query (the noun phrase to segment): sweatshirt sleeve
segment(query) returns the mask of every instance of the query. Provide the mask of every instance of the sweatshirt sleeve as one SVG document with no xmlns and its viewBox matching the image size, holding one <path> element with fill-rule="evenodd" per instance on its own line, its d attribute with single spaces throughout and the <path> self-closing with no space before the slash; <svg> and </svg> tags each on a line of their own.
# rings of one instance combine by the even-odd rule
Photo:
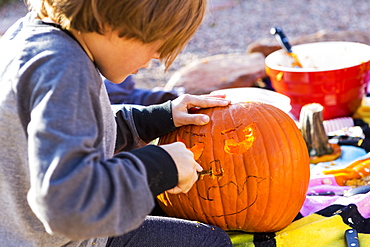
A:
<svg viewBox="0 0 370 247">
<path fill-rule="evenodd" d="M 178 175 L 176 167 L 172 159 L 166 151 L 161 148 L 153 145 L 149 145 L 142 148 L 136 149 L 131 152 L 140 159 L 143 163 L 146 168 L 148 182 L 151 192 L 155 196 L 163 192 L 176 186 L 178 182 Z"/>
<path fill-rule="evenodd" d="M 19 83 L 15 86 L 21 119 L 28 145 L 28 161 L 30 177 L 30 187 L 27 197 L 29 206 L 50 234 L 64 236 L 72 240 L 76 240 L 125 234 L 139 226 L 154 206 L 154 195 L 174 186 L 177 182 L 177 172 L 171 157 L 160 147 L 149 146 L 130 152 L 121 152 L 112 157 L 105 152 L 108 138 L 115 140 L 115 134 L 111 135 L 110 125 L 106 125 L 101 98 L 103 93 L 109 107 L 109 103 L 100 77 L 91 61 L 84 59 L 85 54 L 68 53 L 71 45 L 60 40 L 60 53 L 57 60 L 50 49 L 43 53 L 32 55 L 32 62 L 22 64 L 22 72 L 19 76 Z M 131 129 L 134 125 L 130 122 L 126 133 L 136 143 L 138 133 Z M 110 110 L 111 119 L 114 124 L 113 116 Z M 144 128 L 148 128 L 143 122 Z M 164 159 L 164 165 L 160 165 Z"/>
<path fill-rule="evenodd" d="M 129 151 L 141 160 L 146 168 L 147 178 L 152 194 L 155 196 L 177 185 L 178 181 L 178 175 L 176 166 L 170 155 L 160 147 L 152 145 L 146 145 L 147 143 L 156 138 L 166 134 L 176 129 L 173 122 L 171 108 L 171 102 L 169 101 L 164 103 L 150 106 L 126 105 L 116 112 L 117 131 L 116 152 L 123 151 Z M 143 145 L 141 148 L 137 148 Z"/>
<path fill-rule="evenodd" d="M 150 106 L 128 105 L 123 105 L 119 107 L 115 114 L 117 125 L 117 138 L 115 151 L 117 156 L 121 152 L 129 152 L 135 155 L 142 162 L 146 169 L 148 181 L 153 197 L 177 185 L 178 181 L 178 175 L 176 166 L 173 160 L 169 154 L 159 146 L 147 145 L 149 141 L 175 130 L 176 128 L 173 123 L 171 108 L 171 102 L 169 101 L 162 104 Z"/>
<path fill-rule="evenodd" d="M 116 152 L 131 150 L 142 146 L 157 138 L 162 136 L 172 131 L 176 130 L 173 121 L 171 107 L 171 100 L 161 104 L 149 106 L 129 105 L 124 105 L 115 113 L 117 125 L 117 131 Z"/>
</svg>

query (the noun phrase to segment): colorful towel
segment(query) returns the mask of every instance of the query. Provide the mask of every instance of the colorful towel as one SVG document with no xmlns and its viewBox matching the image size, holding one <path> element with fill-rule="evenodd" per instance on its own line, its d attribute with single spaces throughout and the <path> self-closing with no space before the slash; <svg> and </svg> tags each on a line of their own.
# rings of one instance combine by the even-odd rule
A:
<svg viewBox="0 0 370 247">
<path fill-rule="evenodd" d="M 320 164 L 311 166 L 311 179 L 306 200 L 299 214 L 293 222 L 287 227 L 278 232 L 270 233 L 251 234 L 240 232 L 229 232 L 230 237 L 234 246 L 257 247 L 313 247 L 346 247 L 345 232 L 348 228 L 357 230 L 360 244 L 361 247 L 370 247 L 370 192 L 346 197 L 341 194 L 350 188 L 346 186 L 339 186 L 332 175 L 322 175 L 322 170 L 332 168 L 341 168 L 358 159 L 362 159 L 370 157 L 370 153 L 366 154 L 362 149 L 348 146 L 342 146 L 343 156 L 334 162 Z M 324 195 L 329 191 L 331 195 Z"/>
</svg>

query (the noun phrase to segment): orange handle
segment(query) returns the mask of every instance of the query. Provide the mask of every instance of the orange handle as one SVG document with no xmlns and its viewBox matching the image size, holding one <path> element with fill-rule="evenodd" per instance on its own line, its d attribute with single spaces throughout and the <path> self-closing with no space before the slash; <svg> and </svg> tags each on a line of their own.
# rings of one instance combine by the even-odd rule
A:
<svg viewBox="0 0 370 247">
<path fill-rule="evenodd" d="M 328 175 L 334 175 L 335 178 L 338 184 L 343 186 L 347 180 L 353 179 L 357 179 L 365 177 L 370 175 L 370 158 L 366 158 L 366 159 L 355 161 L 345 168 L 341 169 L 337 169 L 333 170 L 323 171 L 323 174 Z"/>
</svg>

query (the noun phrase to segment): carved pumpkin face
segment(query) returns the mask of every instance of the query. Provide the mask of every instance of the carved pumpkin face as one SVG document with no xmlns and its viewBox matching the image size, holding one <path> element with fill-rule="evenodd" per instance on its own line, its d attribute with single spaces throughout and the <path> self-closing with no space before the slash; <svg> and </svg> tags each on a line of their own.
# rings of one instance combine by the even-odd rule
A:
<svg viewBox="0 0 370 247">
<path fill-rule="evenodd" d="M 187 219 L 196 220 L 218 226 L 226 230 L 241 230 L 249 232 L 271 232 L 280 230 L 290 224 L 298 213 L 304 202 L 309 180 L 309 158 L 306 145 L 300 132 L 293 120 L 284 112 L 273 106 L 266 104 L 254 102 L 233 104 L 227 107 L 219 107 L 199 110 L 199 113 L 208 114 L 211 120 L 209 124 L 202 126 L 189 125 L 181 127 L 160 139 L 159 144 L 163 144 L 181 141 L 193 152 L 196 160 L 205 170 L 210 170 L 212 174 L 202 176 L 188 193 L 176 195 L 165 193 L 158 196 L 159 202 L 166 215 Z"/>
</svg>

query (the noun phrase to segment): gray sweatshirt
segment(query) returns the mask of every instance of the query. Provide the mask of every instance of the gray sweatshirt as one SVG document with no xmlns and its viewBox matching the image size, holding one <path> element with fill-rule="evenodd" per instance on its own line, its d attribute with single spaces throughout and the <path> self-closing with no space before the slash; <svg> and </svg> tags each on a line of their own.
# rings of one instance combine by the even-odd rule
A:
<svg viewBox="0 0 370 247">
<path fill-rule="evenodd" d="M 177 185 L 177 170 L 171 157 L 160 147 L 145 144 L 154 139 L 175 129 L 171 116 L 170 102 L 150 107 L 124 107 L 114 115 L 101 77 L 96 67 L 73 37 L 58 28 L 45 24 L 28 14 L 7 31 L 0 41 L 0 242 L 0 246 L 48 246 L 104 246 L 108 236 L 124 234 L 138 227 L 154 207 L 154 196 Z"/>
</svg>

